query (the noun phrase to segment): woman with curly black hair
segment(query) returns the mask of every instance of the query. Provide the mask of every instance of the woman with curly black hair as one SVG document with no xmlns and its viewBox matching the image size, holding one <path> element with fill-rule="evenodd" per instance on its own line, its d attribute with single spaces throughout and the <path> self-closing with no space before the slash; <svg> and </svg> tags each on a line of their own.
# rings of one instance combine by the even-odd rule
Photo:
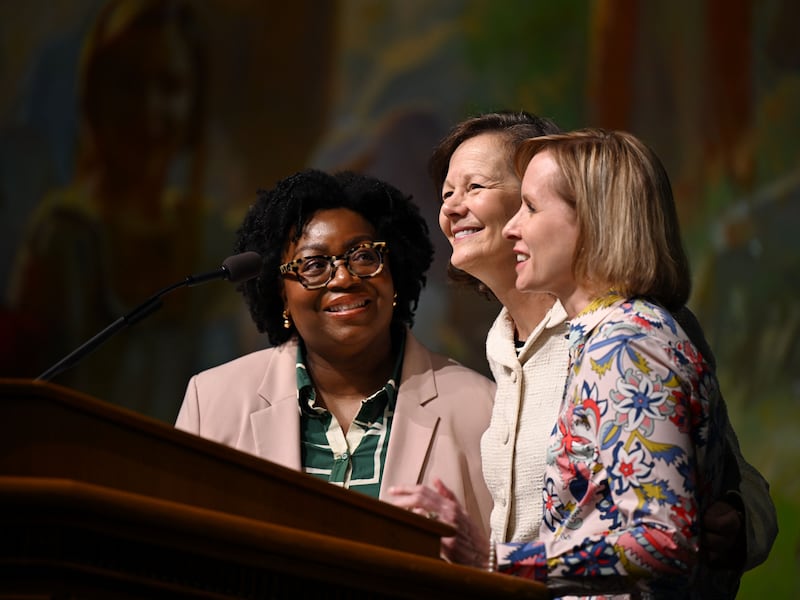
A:
<svg viewBox="0 0 800 600">
<path fill-rule="evenodd" d="M 306 170 L 282 180 L 272 192 L 260 192 L 258 202 L 248 213 L 239 231 L 235 252 L 256 251 L 264 261 L 261 276 L 245 283 L 242 291 L 258 330 L 268 335 L 271 344 L 278 345 L 288 340 L 294 332 L 294 327 L 285 328 L 283 289 L 281 283 L 283 275 L 279 272 L 287 243 L 297 243 L 312 215 L 321 210 L 340 208 L 358 213 L 371 224 L 378 239 L 386 242 L 392 268 L 392 278 L 397 296 L 394 301 L 393 322 L 411 326 L 420 293 L 426 282 L 425 274 L 432 261 L 433 249 L 427 226 L 416 207 L 396 189 L 378 180 L 349 172 L 331 175 L 315 170 Z"/>
<path fill-rule="evenodd" d="M 348 172 L 332 175 L 308 169 L 280 181 L 271 191 L 261 192 L 239 228 L 235 251 L 255 251 L 264 258 L 260 275 L 240 287 L 259 332 L 267 333 L 272 346 L 201 373 L 191 379 L 175 426 L 382 500 L 392 501 L 390 486 L 421 483 L 449 488 L 485 531 L 492 502 L 481 474 L 480 437 L 489 423 L 494 385 L 489 379 L 423 347 L 409 331 L 433 253 L 426 223 L 409 197 L 380 180 Z"/>
</svg>

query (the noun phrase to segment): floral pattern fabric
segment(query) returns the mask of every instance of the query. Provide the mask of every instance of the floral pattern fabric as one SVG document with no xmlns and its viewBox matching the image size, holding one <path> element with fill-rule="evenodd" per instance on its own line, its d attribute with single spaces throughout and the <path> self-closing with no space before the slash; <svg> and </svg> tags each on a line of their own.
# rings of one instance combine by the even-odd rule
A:
<svg viewBox="0 0 800 600">
<path fill-rule="evenodd" d="M 544 516 L 539 538 L 536 542 L 499 544 L 497 548 L 498 570 L 547 582 L 554 591 L 579 594 L 628 592 L 637 597 L 688 597 L 695 574 L 700 529 L 698 517 L 721 490 L 724 443 L 718 387 L 713 371 L 666 309 L 640 299 L 626 300 L 611 294 L 592 304 L 569 324 L 570 363 L 561 410 L 549 446 L 543 494 Z"/>
</svg>

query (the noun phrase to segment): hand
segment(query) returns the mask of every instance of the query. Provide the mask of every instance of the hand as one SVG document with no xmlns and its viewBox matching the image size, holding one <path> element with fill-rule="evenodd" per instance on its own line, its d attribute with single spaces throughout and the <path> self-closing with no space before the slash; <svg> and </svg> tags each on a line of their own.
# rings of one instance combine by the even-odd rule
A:
<svg viewBox="0 0 800 600">
<path fill-rule="evenodd" d="M 709 565 L 713 567 L 726 568 L 742 565 L 745 553 L 744 541 L 744 517 L 738 509 L 724 500 L 718 500 L 707 509 L 703 516 L 703 529 L 701 533 L 701 547 L 708 559 Z"/>
<path fill-rule="evenodd" d="M 451 562 L 484 568 L 488 565 L 488 542 L 481 526 L 475 523 L 461 506 L 454 494 L 437 478 L 434 482 L 434 489 L 424 485 L 406 486 L 393 486 L 387 491 L 393 496 L 391 500 L 394 505 L 411 510 L 415 513 L 437 519 L 456 528 L 456 536 L 442 538 L 441 549 L 442 557 Z"/>
</svg>

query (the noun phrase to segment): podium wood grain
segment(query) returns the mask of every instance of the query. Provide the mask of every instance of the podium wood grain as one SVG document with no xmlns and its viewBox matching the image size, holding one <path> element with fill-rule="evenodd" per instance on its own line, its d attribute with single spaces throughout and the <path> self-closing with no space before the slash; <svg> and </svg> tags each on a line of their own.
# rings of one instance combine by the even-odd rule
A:
<svg viewBox="0 0 800 600">
<path fill-rule="evenodd" d="M 452 533 L 450 527 L 173 428 L 157 421 L 51 383 L 0 379 L 0 598 L 351 598 L 548 598 L 547 589 L 540 584 L 447 563 L 438 558 L 440 536 Z"/>
</svg>

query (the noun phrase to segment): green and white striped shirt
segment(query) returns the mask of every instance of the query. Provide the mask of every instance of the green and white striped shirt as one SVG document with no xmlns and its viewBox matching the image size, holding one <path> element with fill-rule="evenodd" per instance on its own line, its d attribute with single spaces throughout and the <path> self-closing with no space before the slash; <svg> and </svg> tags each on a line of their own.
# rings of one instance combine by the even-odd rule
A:
<svg viewBox="0 0 800 600">
<path fill-rule="evenodd" d="M 397 342 L 392 344 L 396 359 L 392 376 L 382 388 L 363 400 L 359 411 L 345 436 L 341 427 L 334 415 L 325 408 L 317 404 L 316 391 L 306 367 L 305 347 L 302 341 L 298 346 L 296 369 L 300 413 L 301 455 L 302 467 L 305 472 L 334 484 L 378 498 L 390 435 L 402 367 L 405 343 L 405 331 Z"/>
</svg>

